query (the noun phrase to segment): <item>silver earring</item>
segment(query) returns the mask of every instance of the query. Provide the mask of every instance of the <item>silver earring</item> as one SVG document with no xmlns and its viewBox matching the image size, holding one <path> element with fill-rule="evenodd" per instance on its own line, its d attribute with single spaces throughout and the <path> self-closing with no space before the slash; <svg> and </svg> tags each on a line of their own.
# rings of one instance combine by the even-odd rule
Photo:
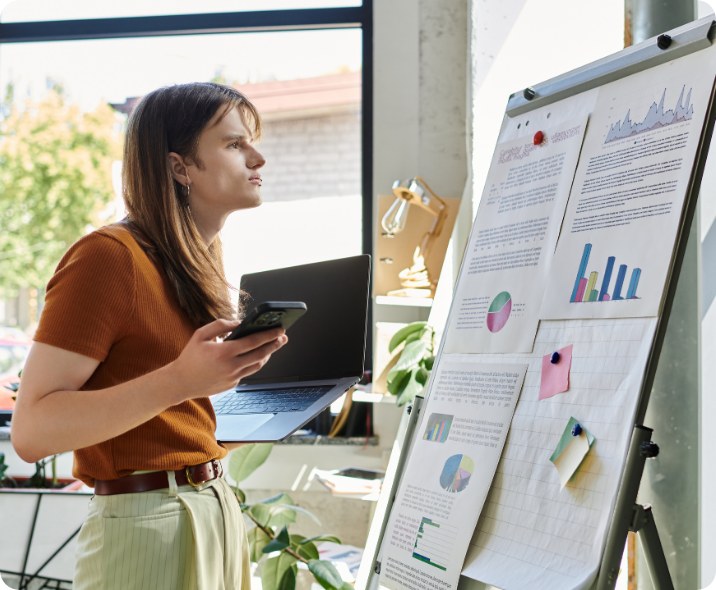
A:
<svg viewBox="0 0 716 590">
<path fill-rule="evenodd" d="M 186 186 L 187 190 L 187 193 L 186 196 L 188 200 L 190 193 L 190 185 L 188 182 Z"/>
</svg>

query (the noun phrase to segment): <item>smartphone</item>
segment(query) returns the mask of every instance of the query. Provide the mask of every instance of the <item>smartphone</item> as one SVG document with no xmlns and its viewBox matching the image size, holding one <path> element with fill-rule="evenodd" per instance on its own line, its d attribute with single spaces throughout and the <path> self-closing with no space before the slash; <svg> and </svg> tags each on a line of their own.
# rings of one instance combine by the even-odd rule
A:
<svg viewBox="0 0 716 590">
<path fill-rule="evenodd" d="M 249 313 L 244 319 L 241 324 L 234 329 L 225 339 L 225 341 L 232 340 L 277 327 L 283 327 L 285 331 L 292 325 L 307 311 L 307 307 L 304 302 L 292 301 L 287 302 L 283 301 L 268 301 L 260 304 Z"/>
</svg>

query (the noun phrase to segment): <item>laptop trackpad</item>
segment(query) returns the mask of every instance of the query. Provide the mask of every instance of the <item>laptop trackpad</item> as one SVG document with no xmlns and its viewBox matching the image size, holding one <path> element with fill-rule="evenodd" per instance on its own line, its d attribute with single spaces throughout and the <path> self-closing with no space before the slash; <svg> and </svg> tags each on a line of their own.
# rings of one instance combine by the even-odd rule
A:
<svg viewBox="0 0 716 590">
<path fill-rule="evenodd" d="M 253 432 L 275 416 L 271 413 L 265 414 L 224 415 L 217 416 L 217 428 L 216 437 L 218 441 L 240 441 L 244 440 Z"/>
</svg>

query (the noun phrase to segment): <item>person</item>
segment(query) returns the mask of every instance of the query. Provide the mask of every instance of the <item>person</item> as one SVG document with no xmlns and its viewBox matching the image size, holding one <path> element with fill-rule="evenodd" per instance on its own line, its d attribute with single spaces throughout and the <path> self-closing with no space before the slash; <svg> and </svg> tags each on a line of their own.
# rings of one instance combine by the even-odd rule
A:
<svg viewBox="0 0 716 590">
<path fill-rule="evenodd" d="M 250 589 L 248 545 L 239 501 L 221 475 L 220 462 L 229 449 L 215 440 L 216 419 L 208 396 L 233 388 L 244 377 L 258 371 L 288 339 L 280 328 L 225 342 L 220 339 L 238 325 L 224 273 L 219 233 L 231 212 L 261 205 L 261 169 L 265 162 L 255 144 L 261 133 L 260 117 L 254 106 L 234 88 L 212 83 L 194 83 L 158 89 L 144 97 L 129 118 L 123 157 L 123 188 L 127 214 L 123 221 L 100 228 L 77 241 L 63 257 L 47 287 L 46 301 L 21 380 L 11 428 L 12 444 L 21 458 L 30 463 L 54 454 L 74 450 L 73 475 L 95 489 L 86 519 L 78 536 L 74 589 Z"/>
</svg>

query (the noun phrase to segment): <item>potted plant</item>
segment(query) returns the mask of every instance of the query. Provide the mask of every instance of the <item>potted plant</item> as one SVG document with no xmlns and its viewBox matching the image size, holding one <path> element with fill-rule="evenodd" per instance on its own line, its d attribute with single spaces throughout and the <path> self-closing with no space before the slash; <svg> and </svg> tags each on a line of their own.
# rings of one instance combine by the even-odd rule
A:
<svg viewBox="0 0 716 590">
<path fill-rule="evenodd" d="M 269 444 L 250 444 L 233 451 L 229 459 L 228 473 L 236 483 L 234 490 L 241 504 L 242 512 L 256 525 L 248 531 L 250 560 L 259 564 L 263 590 L 295 590 L 299 563 L 304 564 L 319 584 L 327 590 L 352 590 L 352 585 L 343 581 L 332 562 L 319 559 L 317 543 L 325 541 L 340 543 L 339 539 L 331 535 L 324 535 L 308 538 L 289 532 L 289 528 L 296 520 L 298 513 L 312 519 L 320 525 L 320 521 L 311 513 L 295 504 L 288 494 L 282 493 L 252 504 L 246 503 L 246 496 L 239 486 L 241 482 L 265 462 L 274 445 Z"/>
<path fill-rule="evenodd" d="M 401 406 L 412 401 L 419 394 L 423 392 L 433 366 L 435 355 L 435 330 L 424 321 L 418 321 L 407 325 L 394 334 L 389 343 L 389 352 L 393 352 L 403 343 L 403 347 L 395 355 L 393 360 L 394 364 L 387 374 L 387 388 L 389 393 L 397 396 L 397 405 Z"/>
</svg>

